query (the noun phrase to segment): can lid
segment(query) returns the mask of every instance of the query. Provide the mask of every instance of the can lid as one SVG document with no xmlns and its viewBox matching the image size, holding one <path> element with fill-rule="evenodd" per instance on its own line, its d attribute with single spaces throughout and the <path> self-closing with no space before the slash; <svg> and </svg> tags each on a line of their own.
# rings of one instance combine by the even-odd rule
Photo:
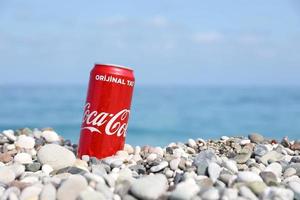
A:
<svg viewBox="0 0 300 200">
<path fill-rule="evenodd" d="M 133 69 L 129 67 L 124 66 L 116 64 L 106 64 L 108 63 L 103 64 L 95 63 L 96 66 L 101 66 L 101 65 L 105 66 L 109 66 L 116 67 L 129 70 L 133 71 Z"/>
</svg>

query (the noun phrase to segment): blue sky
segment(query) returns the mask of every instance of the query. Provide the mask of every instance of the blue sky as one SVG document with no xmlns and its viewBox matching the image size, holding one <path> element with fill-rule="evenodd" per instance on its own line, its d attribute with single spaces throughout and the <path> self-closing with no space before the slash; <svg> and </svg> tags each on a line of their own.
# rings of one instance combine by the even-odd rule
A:
<svg viewBox="0 0 300 200">
<path fill-rule="evenodd" d="M 149 1 L 101 1 L 97 0 L 81 1 L 66 1 L 0 0 L 0 84 L 87 84 L 89 71 L 95 62 L 120 64 L 134 67 L 137 83 L 141 85 L 241 85 L 300 85 L 300 4 L 295 1 L 272 0 L 208 1 L 155 0 Z"/>
</svg>

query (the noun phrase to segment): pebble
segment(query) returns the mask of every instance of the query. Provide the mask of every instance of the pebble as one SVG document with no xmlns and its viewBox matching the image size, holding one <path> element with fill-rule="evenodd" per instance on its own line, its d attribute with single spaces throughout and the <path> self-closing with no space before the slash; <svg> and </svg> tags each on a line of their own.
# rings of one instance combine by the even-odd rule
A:
<svg viewBox="0 0 300 200">
<path fill-rule="evenodd" d="M 219 191 L 215 188 L 211 188 L 207 190 L 203 193 L 202 193 L 201 197 L 206 200 L 218 200 L 220 198 Z"/>
<path fill-rule="evenodd" d="M 238 164 L 242 164 L 245 163 L 251 158 L 252 152 L 250 149 L 246 148 L 245 148 L 241 150 L 240 150 L 238 154 L 236 155 L 234 159 Z"/>
<path fill-rule="evenodd" d="M 173 170 L 177 170 L 180 162 L 180 159 L 176 158 L 178 159 L 174 159 L 170 161 L 170 168 Z"/>
<path fill-rule="evenodd" d="M 42 171 L 47 175 L 49 175 L 53 170 L 53 169 L 50 165 L 46 164 L 45 163 L 42 167 Z"/>
<path fill-rule="evenodd" d="M 8 183 L 12 182 L 15 178 L 15 174 L 9 167 L 3 166 L 4 167 L 0 167 L 0 183 L 8 184 Z"/>
<path fill-rule="evenodd" d="M 300 183 L 296 181 L 292 181 L 288 183 L 289 188 L 294 192 L 294 197 L 296 200 L 300 200 Z"/>
<path fill-rule="evenodd" d="M 238 198 L 238 190 L 235 188 L 225 188 L 223 192 L 223 194 L 222 199 L 225 200 L 234 200 Z"/>
<path fill-rule="evenodd" d="M 279 161 L 282 159 L 283 159 L 284 155 L 281 154 L 276 151 L 272 150 L 274 151 L 270 151 L 261 157 L 260 160 L 263 164 L 267 165 L 270 159 L 271 160 L 274 162 Z"/>
<path fill-rule="evenodd" d="M 300 150 L 300 141 L 298 140 L 299 141 L 295 141 L 294 144 L 292 144 L 290 148 L 295 151 L 296 150 Z"/>
<path fill-rule="evenodd" d="M 297 170 L 291 167 L 290 167 L 288 168 L 284 171 L 283 176 L 285 178 L 295 175 L 297 171 L 295 171 Z"/>
<path fill-rule="evenodd" d="M 73 165 L 76 159 L 74 153 L 69 150 L 63 147 L 56 144 L 46 144 L 39 150 L 37 155 L 39 160 L 42 164 L 47 164 L 51 166 L 54 170 L 56 170 Z"/>
<path fill-rule="evenodd" d="M 231 172 L 236 173 L 238 172 L 238 169 L 235 161 L 233 160 L 227 160 L 223 162 L 223 166 L 231 171 Z"/>
<path fill-rule="evenodd" d="M 40 200 L 55 200 L 56 198 L 56 188 L 50 183 L 47 184 L 42 188 L 40 196 Z"/>
<path fill-rule="evenodd" d="M 263 181 L 261 177 L 255 173 L 248 171 L 241 171 L 239 172 L 238 172 L 237 176 L 237 180 L 241 182 L 248 182 L 259 181 Z"/>
<path fill-rule="evenodd" d="M 248 136 L 251 141 L 251 142 L 256 143 L 262 143 L 264 141 L 264 137 L 261 135 L 257 133 L 253 133 Z"/>
<path fill-rule="evenodd" d="M 218 164 L 211 162 L 213 163 L 209 163 L 208 168 L 208 174 L 209 176 L 213 182 L 217 182 L 216 181 L 218 178 L 222 169 Z"/>
<path fill-rule="evenodd" d="M 22 175 L 25 171 L 25 166 L 21 164 L 17 163 L 14 163 L 14 164 L 7 166 L 7 167 L 13 171 L 15 175 L 16 179 L 17 178 Z"/>
<path fill-rule="evenodd" d="M 252 181 L 254 182 L 250 182 L 246 185 L 251 189 L 251 191 L 254 193 L 259 196 L 261 194 L 262 194 L 267 187 L 267 186 L 264 182 L 258 181 Z"/>
<path fill-rule="evenodd" d="M 244 139 L 240 141 L 241 146 L 242 145 L 245 145 L 250 143 L 252 142 L 248 139 Z"/>
<path fill-rule="evenodd" d="M 20 200 L 33 200 L 37 199 L 35 200 L 39 199 L 39 195 L 41 191 L 41 188 L 36 186 L 28 186 L 30 187 L 26 187 L 22 192 L 20 196 Z"/>
<path fill-rule="evenodd" d="M 263 156 L 264 155 L 268 152 L 268 149 L 265 145 L 259 144 L 254 147 L 254 151 L 253 151 L 255 155 L 259 156 Z"/>
<path fill-rule="evenodd" d="M 3 153 L 0 153 L 0 162 L 7 163 L 13 160 L 13 157 L 7 152 Z"/>
<path fill-rule="evenodd" d="M 20 135 L 17 140 L 15 145 L 20 148 L 29 149 L 30 149 L 34 148 L 35 142 L 34 138 L 24 135 Z"/>
<path fill-rule="evenodd" d="M 56 142 L 60 140 L 59 136 L 58 135 L 55 131 L 51 130 L 46 130 L 42 132 L 41 136 L 49 143 Z"/>
<path fill-rule="evenodd" d="M 156 160 L 158 156 L 156 155 L 158 154 L 152 153 L 147 156 L 147 161 L 150 162 L 155 160 L 155 158 Z"/>
<path fill-rule="evenodd" d="M 258 199 L 254 193 L 247 187 L 245 186 L 241 186 L 239 189 L 239 191 L 240 195 L 246 198 L 246 199 L 257 200 L 258 200 Z"/>
<path fill-rule="evenodd" d="M 67 180 L 63 182 L 61 186 L 58 188 L 57 195 L 57 199 L 60 200 L 67 200 L 65 199 L 72 200 L 77 200 L 75 199 L 79 196 L 80 192 L 84 191 L 87 188 L 88 184 L 86 180 L 83 176 L 79 175 L 71 175 Z"/>
<path fill-rule="evenodd" d="M 185 181 L 180 183 L 176 186 L 175 190 L 171 192 L 170 199 L 179 200 L 177 199 L 184 200 L 188 200 L 190 199 L 197 194 L 200 190 L 200 189 L 196 183 L 194 179 L 189 179 Z"/>
<path fill-rule="evenodd" d="M 131 192 L 135 197 L 148 200 L 160 198 L 159 197 L 167 190 L 168 186 L 168 182 L 165 176 L 161 174 L 156 174 L 158 175 L 151 175 L 147 176 L 137 179 L 133 182 L 130 190 Z"/>
<path fill-rule="evenodd" d="M 133 154 L 134 152 L 134 148 L 129 144 L 125 144 L 124 146 L 124 150 L 127 151 L 128 154 Z"/>
<path fill-rule="evenodd" d="M 19 153 L 14 157 L 14 161 L 18 163 L 24 164 L 28 164 L 32 163 L 32 158 L 30 154 L 26 153 Z"/>
<path fill-rule="evenodd" d="M 27 164 L 26 167 L 27 172 L 28 171 L 35 172 L 39 170 L 40 170 L 41 166 L 41 164 L 37 162 L 33 162 L 35 163 Z"/>
<path fill-rule="evenodd" d="M 221 136 L 220 140 L 221 138 L 221 140 L 225 140 L 225 141 L 229 139 L 229 137 L 227 136 Z"/>
<path fill-rule="evenodd" d="M 153 172 L 158 172 L 167 167 L 168 166 L 168 162 L 166 161 L 162 161 L 159 165 L 153 166 L 150 168 L 150 171 Z"/>
<path fill-rule="evenodd" d="M 288 189 L 276 187 L 267 187 L 262 196 L 262 199 L 265 200 L 274 200 L 272 199 L 279 200 L 293 200 L 294 198 L 294 195 L 292 191 Z M 298 200 L 296 197 L 295 199 Z"/>
<path fill-rule="evenodd" d="M 217 162 L 217 157 L 214 152 L 213 150 L 209 149 L 207 150 L 201 151 L 200 153 L 196 155 L 196 158 L 195 156 L 193 164 L 196 166 L 203 165 L 201 164 L 207 163 L 207 166 L 209 162 Z"/>
<path fill-rule="evenodd" d="M 278 181 L 278 179 L 274 173 L 270 171 L 264 171 L 260 173 L 260 175 L 265 183 L 268 185 L 276 185 Z"/>
<path fill-rule="evenodd" d="M 79 200 L 106 200 L 105 196 L 99 192 L 91 190 L 85 190 L 81 192 L 79 196 Z"/>
<path fill-rule="evenodd" d="M 115 155 L 103 159 L 99 159 L 85 155 L 80 159 L 76 159 L 74 154 L 77 150 L 77 144 L 72 144 L 70 140 L 65 140 L 52 129 L 37 130 L 21 129 L 16 131 L 9 131 L 12 136 L 0 135 L 0 195 L 2 199 L 12 200 L 23 199 L 74 199 L 78 200 L 99 199 L 127 200 L 148 199 L 189 199 L 196 200 L 221 199 L 225 200 L 236 199 L 240 200 L 251 199 L 294 199 L 299 199 L 300 169 L 300 153 L 297 149 L 298 141 L 288 141 L 287 137 L 280 145 L 275 141 L 255 138 L 252 133 L 249 139 L 225 136 L 218 140 L 189 139 L 187 143 L 177 142 L 170 143 L 167 147 L 158 147 L 146 146 L 142 148 L 125 144 L 123 150 L 118 151 Z M 27 145 L 34 141 L 34 145 Z"/>
<path fill-rule="evenodd" d="M 269 171 L 274 173 L 277 177 L 281 177 L 282 173 L 282 167 L 279 163 L 275 162 L 273 163 L 272 163 L 265 168 L 264 171 Z"/>
<path fill-rule="evenodd" d="M 191 139 L 188 139 L 188 145 L 193 148 L 196 147 L 197 147 L 197 142 L 196 144 L 195 140 Z"/>
<path fill-rule="evenodd" d="M 16 141 L 17 137 L 14 135 L 14 131 L 12 130 L 5 130 L 1 133 L 4 133 L 2 134 L 8 138 L 8 140 L 9 140 L 13 142 Z"/>
</svg>

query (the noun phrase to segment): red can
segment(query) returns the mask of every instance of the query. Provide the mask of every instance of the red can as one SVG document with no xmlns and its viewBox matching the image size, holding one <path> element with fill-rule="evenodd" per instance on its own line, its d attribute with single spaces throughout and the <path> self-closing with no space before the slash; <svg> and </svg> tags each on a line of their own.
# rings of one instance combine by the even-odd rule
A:
<svg viewBox="0 0 300 200">
<path fill-rule="evenodd" d="M 128 125 L 128 121 L 130 113 L 130 109 L 135 79 L 133 73 L 132 69 L 117 65 L 107 64 L 95 64 L 95 67 L 91 70 L 86 103 L 84 107 L 84 112 L 78 149 L 78 156 L 87 155 L 99 158 L 103 158 L 115 154 L 118 150 L 122 150 L 124 146 L 126 133 Z"/>
</svg>

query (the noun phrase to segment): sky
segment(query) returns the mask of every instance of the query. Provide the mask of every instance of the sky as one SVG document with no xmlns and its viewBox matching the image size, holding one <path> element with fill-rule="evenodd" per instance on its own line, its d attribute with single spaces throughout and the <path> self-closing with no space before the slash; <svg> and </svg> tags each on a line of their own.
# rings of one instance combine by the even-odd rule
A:
<svg viewBox="0 0 300 200">
<path fill-rule="evenodd" d="M 141 85 L 293 85 L 300 85 L 300 5 L 297 1 L 267 0 L 245 0 L 207 1 L 191 0 L 187 1 L 177 0 L 151 0 L 104 1 L 94 0 L 85 1 L 69 0 L 61 1 L 57 0 L 47 1 L 25 0 L 0 0 L 0 85 L 21 84 L 32 84 L 36 85 L 51 84 L 87 84 L 89 72 L 95 63 L 113 63 L 132 67 L 135 71 L 136 84 Z"/>
</svg>

